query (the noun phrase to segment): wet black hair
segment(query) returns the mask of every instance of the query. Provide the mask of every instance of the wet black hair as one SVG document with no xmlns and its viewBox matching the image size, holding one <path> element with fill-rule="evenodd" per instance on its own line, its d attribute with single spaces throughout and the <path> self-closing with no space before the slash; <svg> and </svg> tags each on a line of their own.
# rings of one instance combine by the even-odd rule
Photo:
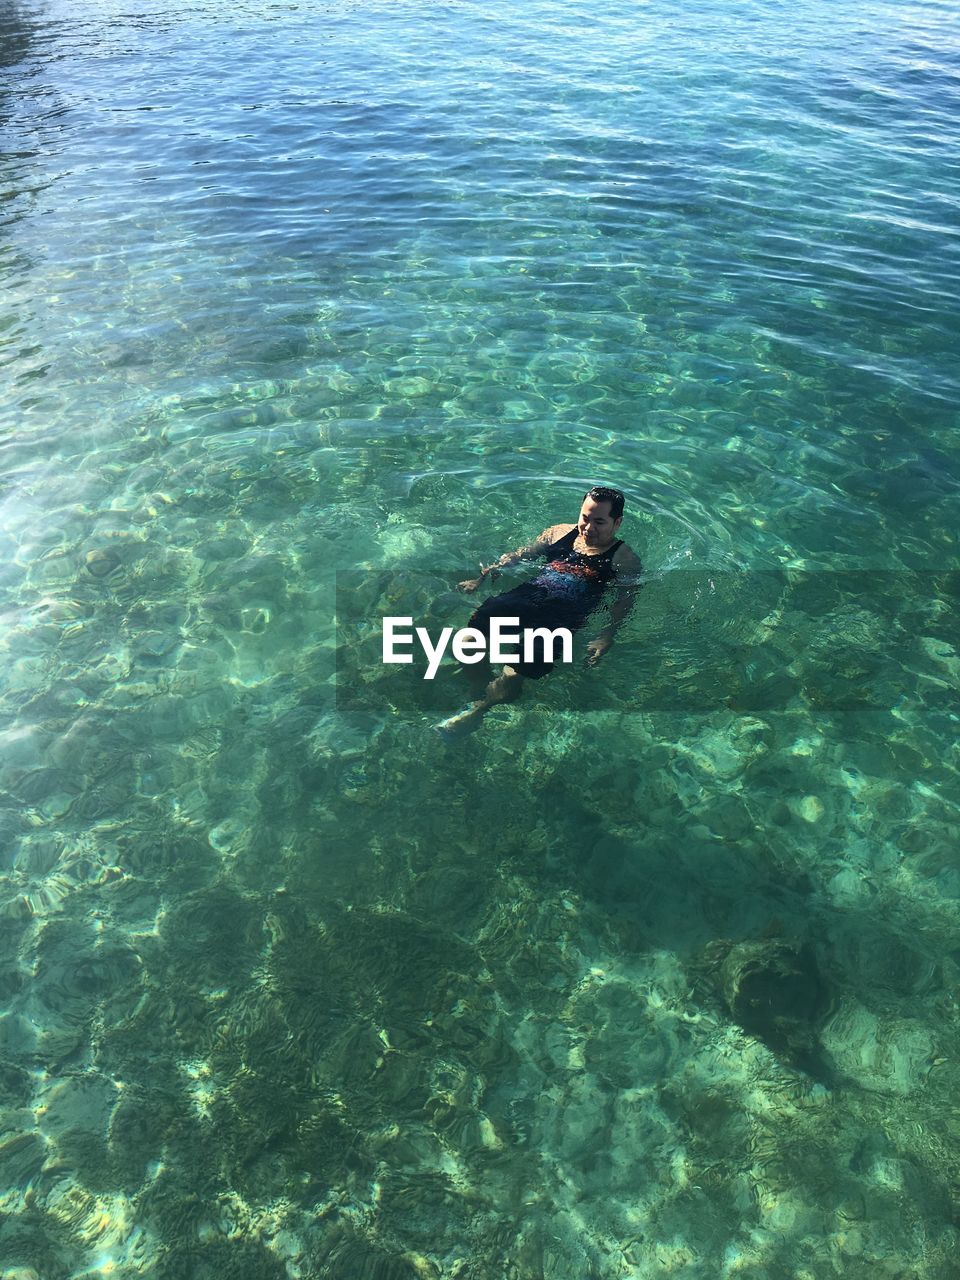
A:
<svg viewBox="0 0 960 1280">
<path fill-rule="evenodd" d="M 584 502 L 588 497 L 597 502 L 608 502 L 611 507 L 611 518 L 615 520 L 621 518 L 624 510 L 625 500 L 623 493 L 618 490 L 604 486 L 593 486 L 584 496 Z"/>
</svg>

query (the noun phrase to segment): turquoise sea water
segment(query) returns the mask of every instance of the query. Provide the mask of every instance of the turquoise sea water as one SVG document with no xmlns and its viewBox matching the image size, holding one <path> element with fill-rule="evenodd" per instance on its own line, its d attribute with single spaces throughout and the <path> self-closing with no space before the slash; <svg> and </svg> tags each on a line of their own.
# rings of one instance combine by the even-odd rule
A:
<svg viewBox="0 0 960 1280">
<path fill-rule="evenodd" d="M 499 3 L 65 3 L 0 3 L 0 343 L 3 485 L 0 495 L 0 1274 L 40 1278 L 502 1280 L 952 1278 L 960 1239 L 960 911 L 957 603 L 960 513 L 960 163 L 960 25 L 953 5 L 696 0 Z M 454 584 L 551 523 L 573 519 L 591 483 L 620 485 L 629 499 L 622 534 L 643 558 L 647 580 L 633 615 L 600 667 L 560 669 L 453 749 L 429 728 L 465 702 L 461 681 L 379 662 L 381 616 L 463 626 L 472 607 Z"/>
</svg>

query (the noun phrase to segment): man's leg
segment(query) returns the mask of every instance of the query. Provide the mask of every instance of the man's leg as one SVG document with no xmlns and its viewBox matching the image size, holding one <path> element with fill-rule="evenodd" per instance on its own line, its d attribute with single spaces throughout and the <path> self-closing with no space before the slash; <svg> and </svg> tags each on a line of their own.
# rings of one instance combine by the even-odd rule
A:
<svg viewBox="0 0 960 1280">
<path fill-rule="evenodd" d="M 490 683 L 495 679 L 493 669 L 488 660 L 485 656 L 482 662 L 474 664 L 464 664 L 462 669 L 466 675 L 469 684 L 470 696 L 475 700 L 480 699 L 485 693 Z"/>
<path fill-rule="evenodd" d="M 476 729 L 486 712 L 494 706 L 509 703 L 520 697 L 522 691 L 523 679 L 520 673 L 510 666 L 504 666 L 500 675 L 489 682 L 482 697 L 461 713 L 447 719 L 435 727 L 445 737 L 452 737 L 464 735 Z"/>
</svg>

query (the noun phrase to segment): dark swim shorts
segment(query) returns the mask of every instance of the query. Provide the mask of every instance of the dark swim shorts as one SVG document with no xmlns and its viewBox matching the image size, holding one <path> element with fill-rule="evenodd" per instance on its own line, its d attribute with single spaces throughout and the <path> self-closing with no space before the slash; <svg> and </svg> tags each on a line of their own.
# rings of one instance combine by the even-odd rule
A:
<svg viewBox="0 0 960 1280">
<path fill-rule="evenodd" d="M 524 583 L 509 591 L 491 598 L 478 608 L 471 617 L 468 626 L 479 630 L 487 639 L 489 645 L 490 620 L 494 618 L 519 618 L 519 629 L 545 628 L 551 631 L 563 627 L 575 632 L 585 622 L 586 616 L 581 608 L 573 607 L 570 601 L 559 599 L 535 583 Z M 506 664 L 528 679 L 540 679 L 551 671 L 555 664 L 545 660 L 545 640 L 541 637 L 534 637 L 534 660 L 530 662 L 511 662 Z M 516 652 L 523 652 L 522 641 Z"/>
</svg>

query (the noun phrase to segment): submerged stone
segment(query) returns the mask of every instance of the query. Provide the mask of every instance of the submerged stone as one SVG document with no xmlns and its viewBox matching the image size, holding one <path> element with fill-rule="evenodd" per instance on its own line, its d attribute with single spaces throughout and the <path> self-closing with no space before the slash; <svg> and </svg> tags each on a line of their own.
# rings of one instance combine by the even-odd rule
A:
<svg viewBox="0 0 960 1280">
<path fill-rule="evenodd" d="M 120 566 L 120 556 L 111 548 L 95 549 L 87 552 L 84 558 L 84 566 L 91 575 L 98 578 L 103 578 L 114 572 Z"/>
<path fill-rule="evenodd" d="M 830 1003 L 830 995 L 811 947 L 774 938 L 732 944 L 725 941 L 715 942 L 707 949 L 708 979 L 717 989 L 735 1022 L 745 1031 L 765 1043 L 775 1054 L 819 1079 L 827 1072 L 822 1060 L 819 1037 L 820 1028 Z"/>
</svg>

